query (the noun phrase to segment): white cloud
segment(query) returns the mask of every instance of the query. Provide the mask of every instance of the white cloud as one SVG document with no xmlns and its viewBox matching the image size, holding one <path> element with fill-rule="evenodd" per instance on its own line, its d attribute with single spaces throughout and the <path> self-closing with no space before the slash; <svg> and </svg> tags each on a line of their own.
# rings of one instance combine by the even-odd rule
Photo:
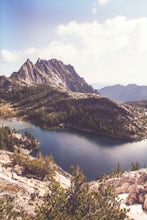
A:
<svg viewBox="0 0 147 220">
<path fill-rule="evenodd" d="M 101 5 L 105 5 L 109 3 L 111 1 L 109 0 L 98 0 L 98 3 Z"/>
<path fill-rule="evenodd" d="M 2 49 L 0 52 L 0 58 L 1 62 L 8 63 L 13 63 L 17 62 L 23 58 L 25 58 L 29 57 L 34 56 L 34 55 L 39 53 L 39 50 L 36 48 L 27 48 L 26 50 L 22 51 L 13 51 Z"/>
<path fill-rule="evenodd" d="M 80 23 L 73 21 L 66 25 L 59 25 L 57 29 L 58 40 L 51 42 L 46 48 L 30 48 L 23 51 L 15 51 L 1 50 L 1 56 L 5 62 L 18 62 L 18 60 L 22 62 L 28 57 L 34 61 L 39 57 L 43 59 L 57 58 L 63 60 L 63 62 L 74 65 L 78 73 L 90 82 L 136 83 L 147 84 L 147 18 L 129 19 L 121 16 L 109 19 L 102 23 L 95 21 L 91 23 Z"/>
<path fill-rule="evenodd" d="M 13 62 L 17 62 L 20 56 L 20 52 L 18 51 L 11 51 L 3 49 L 2 49 L 0 53 L 0 58 L 2 62 L 7 63 Z"/>
<path fill-rule="evenodd" d="M 34 47 L 30 48 L 29 48 L 24 51 L 24 53 L 26 56 L 30 56 L 36 54 L 34 53 L 38 53 L 38 49 L 36 48 L 32 48 Z"/>
</svg>

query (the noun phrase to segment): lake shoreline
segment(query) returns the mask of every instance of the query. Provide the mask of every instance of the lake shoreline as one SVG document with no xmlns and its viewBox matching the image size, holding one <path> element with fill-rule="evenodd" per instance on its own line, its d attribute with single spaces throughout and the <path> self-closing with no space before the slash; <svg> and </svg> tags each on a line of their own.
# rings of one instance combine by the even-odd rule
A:
<svg viewBox="0 0 147 220">
<path fill-rule="evenodd" d="M 22 121 L 17 118 L 15 118 L 5 121 L 7 122 L 6 126 L 11 124 L 13 129 L 15 127 L 18 132 L 22 134 L 26 131 L 39 140 L 40 144 L 40 150 L 43 155 L 47 155 L 52 154 L 54 157 L 57 164 L 65 171 L 70 172 L 70 165 L 78 166 L 79 164 L 89 181 L 95 179 L 104 172 L 109 175 L 113 168 L 114 170 L 119 162 L 123 170 L 128 170 L 132 162 L 138 162 L 140 165 L 140 167 L 146 167 L 146 163 L 147 159 L 146 156 L 147 144 L 147 140 L 142 140 L 144 141 L 129 143 L 131 142 L 125 142 L 121 140 L 100 136 L 99 137 L 91 133 L 75 129 L 70 128 L 66 128 L 42 129 L 41 128 L 29 123 L 28 121 Z"/>
<path fill-rule="evenodd" d="M 77 131 L 85 132 L 91 134 L 93 134 L 99 137 L 101 137 L 113 139 L 113 138 L 117 140 L 121 140 L 122 141 L 131 143 L 140 141 L 145 140 L 147 139 L 147 135 L 145 133 L 145 136 L 140 136 L 140 135 L 134 138 L 127 138 L 119 137 L 118 135 L 114 135 L 110 134 L 112 135 L 107 134 L 107 135 L 102 133 L 98 133 L 94 131 L 89 129 L 85 129 L 77 126 L 74 126 L 68 123 L 69 124 L 61 124 L 58 126 L 53 127 L 45 126 L 46 127 L 41 126 L 38 124 L 32 122 L 32 121 L 25 117 L 16 117 L 12 118 L 9 118 L 5 119 L 8 120 L 12 121 L 10 120 L 14 121 L 12 120 L 24 121 L 32 124 L 33 125 L 37 126 L 43 129 L 49 130 L 58 129 L 71 129 Z M 0 120 L 2 119 L 1 117 Z"/>
</svg>

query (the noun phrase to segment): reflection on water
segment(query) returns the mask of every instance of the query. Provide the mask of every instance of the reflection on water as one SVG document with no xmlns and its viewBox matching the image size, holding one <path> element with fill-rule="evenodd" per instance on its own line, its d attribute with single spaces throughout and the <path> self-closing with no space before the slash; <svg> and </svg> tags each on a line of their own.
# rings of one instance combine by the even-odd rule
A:
<svg viewBox="0 0 147 220">
<path fill-rule="evenodd" d="M 0 126 L 8 126 L 12 129 L 15 129 L 17 132 L 19 130 L 28 128 L 28 127 L 32 126 L 32 124 L 28 122 L 18 120 L 12 119 L 14 120 L 10 120 L 0 119 Z"/>
<path fill-rule="evenodd" d="M 132 143 L 128 143 L 118 140 L 101 137 L 97 137 L 96 135 L 80 132 L 73 130 L 62 129 L 52 130 L 45 130 L 38 127 L 34 126 L 29 123 L 20 121 L 16 121 L 10 122 L 6 121 L 9 127 L 11 124 L 11 128 L 15 128 L 18 132 L 22 133 L 26 131 L 30 132 L 33 136 L 38 138 L 40 142 L 40 149 L 43 154 L 52 154 L 54 157 L 56 162 L 65 170 L 69 171 L 70 165 L 80 165 L 80 166 L 89 180 L 93 179 L 104 172 L 109 173 L 112 168 L 116 167 L 117 163 L 120 162 L 122 169 L 128 169 L 132 161 L 133 162 L 139 162 L 143 166 L 147 166 L 147 140 L 139 142 Z M 0 125 L 2 124 L 0 119 Z"/>
</svg>

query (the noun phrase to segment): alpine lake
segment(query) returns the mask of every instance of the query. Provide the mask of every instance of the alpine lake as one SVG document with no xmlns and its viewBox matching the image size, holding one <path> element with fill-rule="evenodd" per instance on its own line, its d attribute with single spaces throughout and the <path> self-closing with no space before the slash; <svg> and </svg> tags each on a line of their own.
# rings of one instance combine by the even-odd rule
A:
<svg viewBox="0 0 147 220">
<path fill-rule="evenodd" d="M 12 129 L 15 129 L 17 132 L 22 134 L 26 131 L 38 139 L 40 143 L 40 150 L 43 155 L 48 155 L 52 154 L 57 164 L 65 170 L 69 172 L 71 165 L 77 166 L 78 165 L 80 166 L 89 181 L 95 179 L 104 172 L 108 174 L 114 169 L 116 168 L 118 163 L 119 163 L 122 170 L 126 170 L 130 168 L 131 163 L 139 162 L 140 167 L 147 167 L 147 139 L 142 141 L 132 143 L 105 137 L 98 136 L 88 133 L 75 130 L 67 129 L 51 129 L 47 130 L 33 125 L 27 122 L 16 120 L 12 120 L 12 121 L 0 119 L 0 126 L 8 126 Z"/>
</svg>

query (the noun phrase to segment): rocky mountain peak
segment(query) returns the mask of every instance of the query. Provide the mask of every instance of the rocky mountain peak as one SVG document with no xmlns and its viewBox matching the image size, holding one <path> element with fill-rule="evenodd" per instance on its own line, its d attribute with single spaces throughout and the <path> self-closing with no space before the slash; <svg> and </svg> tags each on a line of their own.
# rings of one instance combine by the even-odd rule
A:
<svg viewBox="0 0 147 220">
<path fill-rule="evenodd" d="M 26 69 L 28 72 L 29 73 L 33 71 L 34 65 L 31 61 L 27 60 L 26 62 L 22 67 L 22 69 Z"/>
<path fill-rule="evenodd" d="M 19 71 L 23 71 L 22 70 L 26 71 L 31 72 L 34 67 L 34 65 L 28 58 L 26 61 L 22 66 Z"/>
<path fill-rule="evenodd" d="M 35 65 L 37 67 L 39 67 L 41 65 L 46 64 L 47 66 L 48 62 L 47 60 L 43 60 L 39 58 L 38 59 Z"/>
<path fill-rule="evenodd" d="M 41 59 L 39 58 L 38 57 L 36 64 L 39 63 L 40 63 Z"/>
<path fill-rule="evenodd" d="M 43 60 L 39 58 L 38 59 L 35 65 L 28 58 L 27 60 L 21 67 L 18 72 L 14 72 L 11 76 L 10 78 L 13 79 L 17 80 L 30 85 L 39 84 L 48 84 L 55 87 L 60 87 L 60 88 L 75 92 L 79 92 L 92 93 L 96 91 L 90 86 L 86 83 L 86 81 L 77 74 L 73 66 L 69 65 L 65 65 L 62 61 L 55 59 L 48 60 Z"/>
<path fill-rule="evenodd" d="M 55 58 L 51 59 L 48 61 L 50 64 L 58 65 L 61 64 L 63 65 L 63 62 L 59 60 L 58 60 Z"/>
<path fill-rule="evenodd" d="M 33 78 L 34 65 L 28 58 L 27 60 L 21 67 L 18 72 L 16 72 L 12 73 L 11 77 L 9 78 L 21 81 L 26 81 L 24 82 L 28 83 L 33 80 L 34 76 Z"/>
<path fill-rule="evenodd" d="M 29 60 L 31 59 L 27 59 L 25 63 L 27 64 L 31 64 L 33 63 Z"/>
</svg>

